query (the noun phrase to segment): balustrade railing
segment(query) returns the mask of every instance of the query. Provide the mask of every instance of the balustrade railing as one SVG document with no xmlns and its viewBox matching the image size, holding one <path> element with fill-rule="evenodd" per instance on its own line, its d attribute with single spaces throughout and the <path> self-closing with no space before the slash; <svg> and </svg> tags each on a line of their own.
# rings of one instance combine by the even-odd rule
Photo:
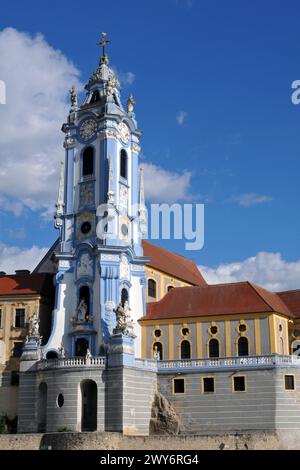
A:
<svg viewBox="0 0 300 470">
<path fill-rule="evenodd" d="M 70 357 L 68 358 L 46 359 L 39 361 L 37 365 L 38 369 L 57 368 L 65 368 L 82 367 L 87 366 L 100 367 L 104 367 L 106 363 L 106 357 L 92 357 L 88 358 L 82 357 Z"/>
<path fill-rule="evenodd" d="M 272 355 L 249 356 L 239 357 L 214 358 L 204 359 L 172 360 L 168 360 L 158 361 L 157 364 L 158 370 L 175 369 L 210 368 L 208 369 L 219 368 L 232 368 L 230 367 L 239 368 L 252 366 L 259 367 L 278 365 L 296 365 L 300 366 L 300 357 L 289 355 L 278 355 L 274 354 Z"/>
</svg>

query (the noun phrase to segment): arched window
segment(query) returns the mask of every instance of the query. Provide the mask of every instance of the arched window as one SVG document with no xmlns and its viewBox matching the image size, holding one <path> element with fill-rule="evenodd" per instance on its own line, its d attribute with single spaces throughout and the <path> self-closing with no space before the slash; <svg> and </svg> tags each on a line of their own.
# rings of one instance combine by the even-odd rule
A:
<svg viewBox="0 0 300 470">
<path fill-rule="evenodd" d="M 219 356 L 219 342 L 217 339 L 213 338 L 209 340 L 209 357 L 212 358 L 218 358 Z"/>
<path fill-rule="evenodd" d="M 282 337 L 280 337 L 280 354 L 284 355 L 284 341 Z"/>
<path fill-rule="evenodd" d="M 127 179 L 127 154 L 125 150 L 123 148 L 120 153 L 120 176 L 125 179 Z"/>
<path fill-rule="evenodd" d="M 155 342 L 153 345 L 153 357 L 154 359 L 163 360 L 163 347 L 161 342 Z"/>
<path fill-rule="evenodd" d="M 292 344 L 291 346 L 292 348 L 292 354 L 297 356 L 300 357 L 300 342 L 299 340 L 295 340 Z"/>
<path fill-rule="evenodd" d="M 97 384 L 92 380 L 88 379 L 81 382 L 80 386 L 81 390 L 81 431 L 91 432 L 97 430 Z"/>
<path fill-rule="evenodd" d="M 190 359 L 191 357 L 191 345 L 189 341 L 187 340 L 183 340 L 181 343 L 180 349 L 180 353 L 181 359 Z"/>
<path fill-rule="evenodd" d="M 92 176 L 94 172 L 94 151 L 92 147 L 86 147 L 83 153 L 82 160 L 82 175 L 83 177 Z"/>
<path fill-rule="evenodd" d="M 90 290 L 88 286 L 84 285 L 85 286 L 81 286 L 79 293 L 79 305 L 80 303 L 83 299 L 85 303 L 87 308 L 86 315 L 86 319 L 87 321 L 90 314 Z"/>
<path fill-rule="evenodd" d="M 148 296 L 154 298 L 156 298 L 156 281 L 152 280 L 154 279 L 149 279 L 148 282 Z"/>
<path fill-rule="evenodd" d="M 121 292 L 121 302 L 123 306 L 125 302 L 128 301 L 128 292 L 126 288 L 123 288 Z"/>
<path fill-rule="evenodd" d="M 58 357 L 58 355 L 56 351 L 55 351 L 52 350 L 48 351 L 46 355 L 46 359 L 57 359 Z"/>
<path fill-rule="evenodd" d="M 247 338 L 245 337 L 240 337 L 238 340 L 238 356 L 248 356 L 249 354 L 249 343 Z"/>
</svg>

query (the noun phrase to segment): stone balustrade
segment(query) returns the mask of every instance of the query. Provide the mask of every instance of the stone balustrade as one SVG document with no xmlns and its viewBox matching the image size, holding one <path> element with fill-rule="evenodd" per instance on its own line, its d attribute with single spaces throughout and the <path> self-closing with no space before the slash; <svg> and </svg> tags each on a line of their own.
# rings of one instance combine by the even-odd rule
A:
<svg viewBox="0 0 300 470">
<path fill-rule="evenodd" d="M 105 367 L 106 363 L 106 357 L 93 357 L 89 358 L 81 357 L 70 357 L 66 358 L 48 359 L 39 361 L 37 364 L 37 370 L 52 369 L 62 368 L 93 367 Z"/>
<path fill-rule="evenodd" d="M 203 369 L 236 368 L 251 367 L 256 368 L 270 366 L 270 367 L 279 366 L 300 366 L 300 357 L 289 355 L 279 355 L 273 354 L 271 355 L 249 356 L 239 357 L 235 357 L 199 359 L 175 360 L 165 360 L 157 362 L 157 367 L 159 372 L 170 371 L 177 369 L 198 369 L 205 368 Z"/>
</svg>

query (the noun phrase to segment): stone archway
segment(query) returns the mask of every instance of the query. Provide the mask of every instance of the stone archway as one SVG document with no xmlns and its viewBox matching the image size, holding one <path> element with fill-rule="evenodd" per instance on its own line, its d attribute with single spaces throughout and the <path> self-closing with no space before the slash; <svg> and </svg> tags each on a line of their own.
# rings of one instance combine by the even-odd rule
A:
<svg viewBox="0 0 300 470">
<path fill-rule="evenodd" d="M 38 393 L 38 432 L 42 433 L 46 432 L 47 424 L 47 385 L 45 382 L 41 382 L 39 386 Z"/>
<path fill-rule="evenodd" d="M 97 431 L 97 384 L 92 380 L 85 380 L 80 383 L 81 395 L 81 431 Z"/>
</svg>

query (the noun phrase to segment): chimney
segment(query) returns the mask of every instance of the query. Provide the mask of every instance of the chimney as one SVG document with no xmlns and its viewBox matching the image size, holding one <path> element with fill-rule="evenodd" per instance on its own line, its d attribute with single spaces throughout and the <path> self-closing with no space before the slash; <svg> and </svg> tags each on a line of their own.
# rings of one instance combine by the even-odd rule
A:
<svg viewBox="0 0 300 470">
<path fill-rule="evenodd" d="M 30 274 L 30 270 L 22 269 L 18 270 L 15 270 L 15 274 L 18 275 L 28 275 Z"/>
</svg>

